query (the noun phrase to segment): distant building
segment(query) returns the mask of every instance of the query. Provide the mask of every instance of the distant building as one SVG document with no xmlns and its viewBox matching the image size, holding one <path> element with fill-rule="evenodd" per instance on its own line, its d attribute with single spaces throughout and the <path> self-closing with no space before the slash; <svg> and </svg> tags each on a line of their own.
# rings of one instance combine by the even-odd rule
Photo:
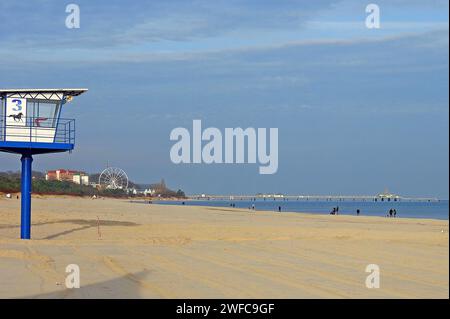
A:
<svg viewBox="0 0 450 319">
<path fill-rule="evenodd" d="M 89 185 L 89 177 L 86 173 L 79 171 L 71 170 L 59 169 L 57 170 L 51 170 L 47 171 L 45 178 L 45 179 L 49 181 L 53 180 L 62 181 L 67 181 L 72 182 L 76 184 L 83 185 Z"/>
<path fill-rule="evenodd" d="M 382 201 L 386 200 L 391 201 L 389 200 L 394 200 L 396 201 L 400 199 L 400 196 L 398 195 L 393 194 L 389 193 L 388 189 L 385 189 L 384 193 L 378 194 L 378 198 L 382 200 Z"/>
<path fill-rule="evenodd" d="M 147 196 L 153 196 L 155 194 L 155 190 L 153 189 L 147 188 L 149 189 L 145 189 L 143 192 L 144 195 Z"/>
<path fill-rule="evenodd" d="M 378 197 L 383 198 L 393 198 L 397 197 L 397 198 L 400 196 L 390 193 L 388 189 L 386 188 L 383 193 L 378 194 Z"/>
<path fill-rule="evenodd" d="M 140 195 L 149 196 L 153 196 L 155 194 L 155 190 L 150 188 L 144 189 L 139 189 L 134 188 L 129 190 L 133 195 Z"/>
<path fill-rule="evenodd" d="M 284 198 L 284 195 L 282 194 L 258 194 L 257 197 L 264 198 Z"/>
<path fill-rule="evenodd" d="M 89 176 L 87 174 L 83 173 L 79 172 L 81 173 L 75 174 L 73 176 L 73 182 L 77 184 L 84 185 L 88 186 L 89 184 Z"/>
</svg>

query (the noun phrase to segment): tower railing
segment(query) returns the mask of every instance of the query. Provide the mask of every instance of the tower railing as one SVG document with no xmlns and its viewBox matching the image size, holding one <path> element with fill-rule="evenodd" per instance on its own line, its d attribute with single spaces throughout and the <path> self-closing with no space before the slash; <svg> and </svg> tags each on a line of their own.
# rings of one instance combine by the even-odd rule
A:
<svg viewBox="0 0 450 319">
<path fill-rule="evenodd" d="M 0 141 L 7 142 L 55 143 L 74 144 L 75 142 L 75 119 L 36 117 L 13 117 L 9 118 L 2 116 L 4 117 L 0 117 Z"/>
</svg>

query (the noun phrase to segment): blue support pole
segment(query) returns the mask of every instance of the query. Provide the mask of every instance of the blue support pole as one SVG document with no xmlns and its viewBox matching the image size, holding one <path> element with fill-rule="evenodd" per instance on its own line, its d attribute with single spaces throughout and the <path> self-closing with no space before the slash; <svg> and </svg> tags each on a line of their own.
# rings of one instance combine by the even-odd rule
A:
<svg viewBox="0 0 450 319">
<path fill-rule="evenodd" d="M 31 154 L 23 153 L 21 159 L 22 164 L 21 179 L 21 239 L 30 239 L 31 235 L 31 198 L 32 176 L 32 162 L 33 160 Z"/>
</svg>

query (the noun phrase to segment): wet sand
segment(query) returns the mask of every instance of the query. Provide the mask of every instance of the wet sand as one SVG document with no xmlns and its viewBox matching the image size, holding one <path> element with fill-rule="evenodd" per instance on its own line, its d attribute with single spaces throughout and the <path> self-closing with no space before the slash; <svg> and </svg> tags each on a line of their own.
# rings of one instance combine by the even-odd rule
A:
<svg viewBox="0 0 450 319">
<path fill-rule="evenodd" d="M 20 241 L 20 200 L 0 198 L 0 298 L 333 298 L 449 298 L 449 250 L 448 221 L 416 219 L 391 219 L 379 217 L 315 215 L 311 214 L 264 212 L 224 208 L 138 204 L 122 200 L 57 197 L 53 198 L 33 198 L 32 241 Z M 81 289 L 67 289 L 65 285 L 67 264 L 76 264 L 80 267 Z M 380 268 L 380 289 L 368 289 L 365 284 L 368 275 L 365 271 L 367 264 L 377 264 Z"/>
</svg>

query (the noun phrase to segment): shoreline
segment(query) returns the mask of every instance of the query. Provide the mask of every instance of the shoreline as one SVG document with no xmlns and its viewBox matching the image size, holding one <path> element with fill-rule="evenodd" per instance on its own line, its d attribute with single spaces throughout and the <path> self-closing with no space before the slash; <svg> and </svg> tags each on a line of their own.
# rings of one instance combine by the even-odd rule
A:
<svg viewBox="0 0 450 319">
<path fill-rule="evenodd" d="M 345 216 L 358 218 L 365 217 L 387 219 L 392 220 L 396 219 L 407 220 L 405 219 L 418 220 L 443 221 L 449 221 L 449 218 L 445 219 L 433 218 L 411 217 L 400 217 L 391 218 L 386 216 L 360 215 L 360 216 L 349 214 L 344 213 L 336 215 L 332 215 L 328 213 L 322 212 L 307 212 L 285 211 L 279 212 L 275 210 L 263 210 L 258 209 L 252 210 L 248 208 L 236 208 L 224 206 L 202 205 L 192 205 L 172 204 L 161 204 L 156 201 L 152 201 L 151 205 L 171 206 L 184 207 L 188 207 L 209 208 L 209 207 L 213 208 L 222 209 L 237 210 L 242 211 L 248 213 L 253 213 L 270 212 L 276 215 L 283 214 L 296 214 L 314 216 L 325 216 L 336 217 Z M 146 202 L 137 202 L 129 201 L 137 204 L 149 204 Z"/>
</svg>

